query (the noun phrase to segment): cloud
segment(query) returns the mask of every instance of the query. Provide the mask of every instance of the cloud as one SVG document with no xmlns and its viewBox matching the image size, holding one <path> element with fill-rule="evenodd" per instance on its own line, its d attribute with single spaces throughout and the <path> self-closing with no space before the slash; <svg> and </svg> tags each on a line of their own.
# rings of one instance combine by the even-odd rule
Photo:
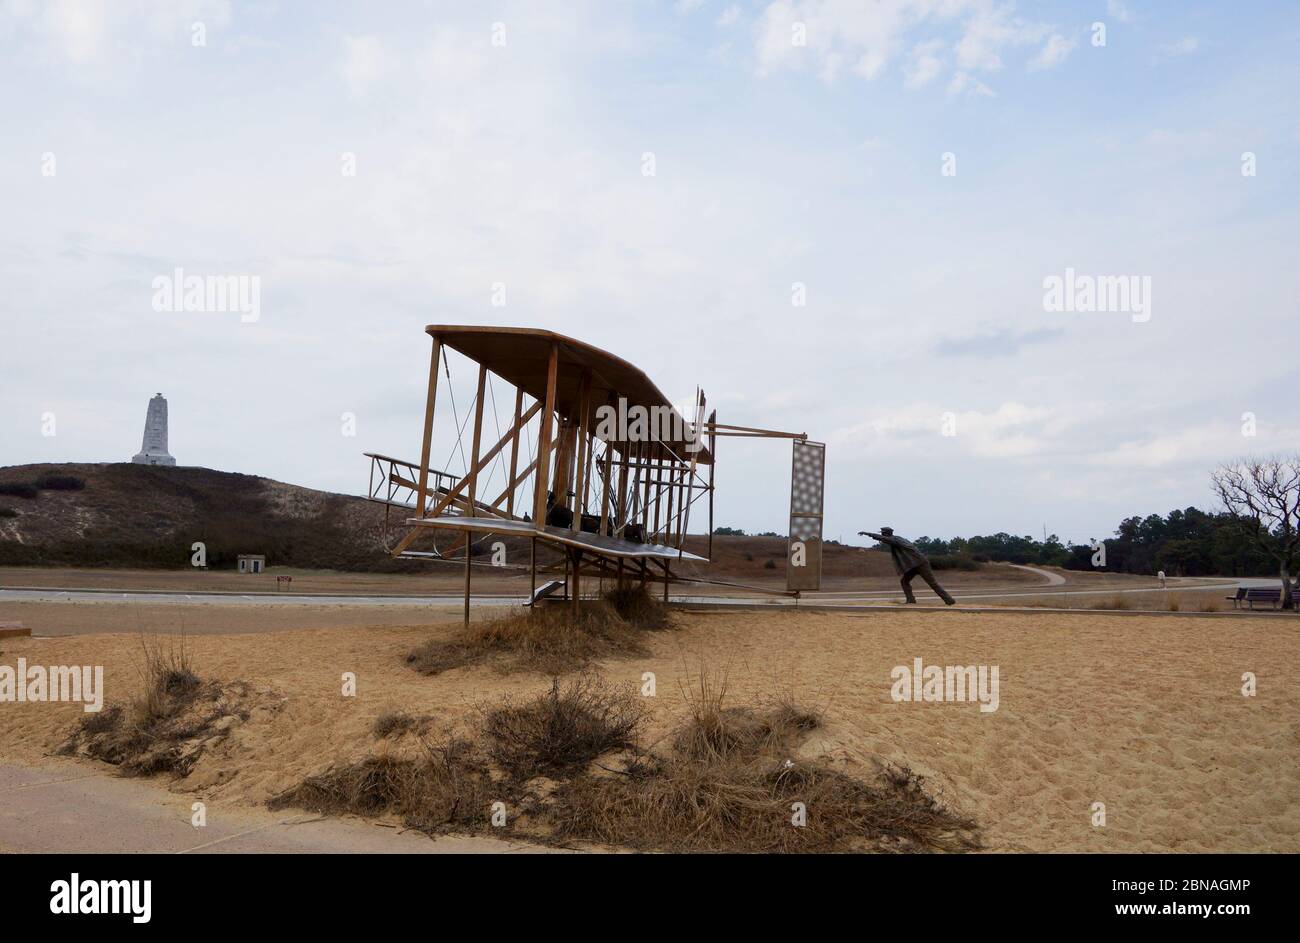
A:
<svg viewBox="0 0 1300 943">
<path fill-rule="evenodd" d="M 738 5 L 733 4 L 727 7 L 719 16 L 716 22 L 717 27 L 725 28 L 735 24 L 741 18 L 741 11 Z"/>
<path fill-rule="evenodd" d="M 1014 355 L 1024 348 L 1058 339 L 1065 335 L 1065 330 L 1057 328 L 1044 328 L 1017 333 L 1009 329 L 990 330 L 962 337 L 944 338 L 934 345 L 933 352 L 938 355 L 952 357 L 1000 357 Z"/>
<path fill-rule="evenodd" d="M 1122 0 L 1108 0 L 1107 5 L 1107 14 L 1122 23 L 1130 23 L 1133 19 L 1133 15 Z"/>
<path fill-rule="evenodd" d="M 343 40 L 343 52 L 340 71 L 352 99 L 361 98 L 391 70 L 391 53 L 386 52 L 382 41 L 377 37 L 368 35 L 358 36 L 344 35 Z"/>
<path fill-rule="evenodd" d="M 905 83 L 909 88 L 921 88 L 931 83 L 940 73 L 945 65 L 938 54 L 944 45 L 943 39 L 936 39 L 920 43 L 913 48 L 911 62 L 904 67 Z"/>
<path fill-rule="evenodd" d="M 1045 24 L 1015 16 L 1012 5 L 989 0 L 881 0 L 869 5 L 849 0 L 774 0 L 765 7 L 759 21 L 755 51 L 760 76 L 783 70 L 815 69 L 825 82 L 833 82 L 845 69 L 869 81 L 881 76 L 895 60 L 904 59 L 902 70 L 906 86 L 916 89 L 931 84 L 946 68 L 942 51 L 950 48 L 958 73 L 949 84 L 950 92 L 989 95 L 993 92 L 971 73 L 1001 71 L 1004 53 L 1009 49 L 1048 42 L 1038 55 L 1041 69 L 1060 63 L 1074 46 Z M 924 27 L 932 36 L 913 44 L 906 54 L 911 34 Z"/>
<path fill-rule="evenodd" d="M 1076 39 L 1067 39 L 1059 34 L 1052 34 L 1037 55 L 1030 62 L 1028 67 L 1031 72 L 1053 68 L 1063 62 L 1070 54 L 1077 45 Z"/>
<path fill-rule="evenodd" d="M 949 94 L 954 96 L 964 94 L 980 97 L 994 97 L 995 93 L 986 84 L 965 72 L 959 71 L 954 74 L 947 88 Z"/>
<path fill-rule="evenodd" d="M 0 5 L 0 33 L 7 26 L 23 39 L 24 55 L 81 66 L 115 66 L 167 48 L 179 51 L 190 47 L 189 26 L 195 22 L 203 22 L 209 29 L 226 27 L 230 21 L 229 0 L 115 0 L 111 2 L 88 0 L 11 0 Z"/>
<path fill-rule="evenodd" d="M 973 457 L 987 459 L 1022 458 L 1045 453 L 1063 434 L 1068 424 L 1053 408 L 1030 406 L 1012 401 L 986 412 L 976 410 L 958 411 L 931 403 L 913 403 L 885 412 L 879 412 L 853 425 L 835 430 L 827 439 L 839 451 L 860 456 L 939 455 L 940 448 L 948 452 L 952 446 Z M 951 435 L 945 434 L 945 429 L 956 432 Z"/>
<path fill-rule="evenodd" d="M 1198 51 L 1200 44 L 1197 37 L 1189 35 L 1173 42 L 1159 45 L 1156 50 L 1162 57 L 1172 58 L 1190 55 Z"/>
</svg>

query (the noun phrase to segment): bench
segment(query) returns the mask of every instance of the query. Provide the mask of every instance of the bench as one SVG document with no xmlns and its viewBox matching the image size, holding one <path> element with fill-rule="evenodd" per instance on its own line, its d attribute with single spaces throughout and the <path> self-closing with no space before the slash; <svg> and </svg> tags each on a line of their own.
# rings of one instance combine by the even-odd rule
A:
<svg viewBox="0 0 1300 943">
<path fill-rule="evenodd" d="M 1244 604 L 1253 611 L 1255 603 L 1268 603 L 1270 608 L 1277 609 L 1281 602 L 1282 592 L 1281 587 L 1268 588 L 1238 587 L 1235 595 L 1223 597 L 1234 602 L 1234 608 L 1239 608 Z"/>
</svg>

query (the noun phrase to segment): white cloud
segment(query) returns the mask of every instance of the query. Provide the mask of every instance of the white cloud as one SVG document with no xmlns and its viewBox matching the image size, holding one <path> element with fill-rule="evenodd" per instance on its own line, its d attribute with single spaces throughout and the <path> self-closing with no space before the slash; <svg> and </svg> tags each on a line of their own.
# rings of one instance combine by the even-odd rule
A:
<svg viewBox="0 0 1300 943">
<path fill-rule="evenodd" d="M 1133 15 L 1122 0 L 1108 0 L 1107 7 L 1108 15 L 1123 23 L 1130 23 L 1133 19 Z"/>
<path fill-rule="evenodd" d="M 721 13 L 716 22 L 717 27 L 725 28 L 735 24 L 741 18 L 741 11 L 738 5 L 733 4 L 729 6 Z"/>
<path fill-rule="evenodd" d="M 910 63 L 904 67 L 905 83 L 909 88 L 921 88 L 931 83 L 940 73 L 944 66 L 943 61 L 939 54 L 944 45 L 943 39 L 936 39 L 917 44 L 913 49 Z"/>
<path fill-rule="evenodd" d="M 390 53 L 386 53 L 383 42 L 376 36 L 354 36 L 344 35 L 343 40 L 343 56 L 340 65 L 340 71 L 352 99 L 364 97 L 368 90 L 389 72 L 391 64 Z"/>
<path fill-rule="evenodd" d="M 1197 37 L 1189 35 L 1173 42 L 1159 45 L 1156 50 L 1164 57 L 1178 57 L 1193 54 L 1198 50 L 1200 44 Z"/>
<path fill-rule="evenodd" d="M 1062 61 L 1074 45 L 1054 34 L 1048 25 L 1015 16 L 1012 5 L 990 0 L 880 0 L 867 6 L 854 0 L 774 0 L 765 7 L 757 29 L 756 54 L 759 75 L 767 75 L 783 69 L 815 69 L 827 83 L 834 80 L 845 68 L 868 81 L 882 75 L 895 60 L 905 58 L 902 69 L 907 87 L 918 88 L 931 84 L 946 68 L 940 51 L 951 45 L 957 69 L 964 74 L 949 90 L 991 95 L 989 87 L 970 78 L 973 72 L 995 72 L 1003 69 L 1003 55 L 1008 49 L 1048 42 L 1038 56 L 1044 68 Z M 914 44 L 905 56 L 910 34 L 923 27 L 932 37 Z M 806 35 L 806 46 L 794 42 L 796 28 Z M 941 39 L 934 35 L 941 31 L 949 34 Z"/>
<path fill-rule="evenodd" d="M 226 27 L 230 21 L 229 0 L 115 0 L 109 3 L 98 0 L 10 0 L 0 5 L 0 33 L 7 27 L 24 39 L 24 54 L 29 57 L 65 62 L 80 66 L 110 67 L 139 58 L 146 54 L 169 48 L 179 51 L 190 48 L 190 24 L 201 21 L 210 29 Z"/>
<path fill-rule="evenodd" d="M 994 93 L 986 84 L 962 71 L 957 71 L 954 75 L 947 88 L 948 93 L 953 96 L 964 94 L 979 97 L 994 97 Z"/>
<path fill-rule="evenodd" d="M 1070 54 L 1078 43 L 1073 39 L 1067 39 L 1059 34 L 1054 33 L 1048 39 L 1038 54 L 1030 62 L 1028 68 L 1032 71 L 1043 70 L 1053 68 L 1063 62 Z"/>
<path fill-rule="evenodd" d="M 836 430 L 827 438 L 830 444 L 850 455 L 870 456 L 911 454 L 916 455 L 939 454 L 938 450 L 953 447 L 975 458 L 1022 458 L 1045 453 L 1061 440 L 1070 423 L 1049 407 L 1033 407 L 1017 402 L 1006 402 L 989 412 L 973 410 L 957 412 L 932 403 L 918 403 L 875 414 L 853 425 Z M 956 436 L 943 436 L 945 416 L 950 411 L 955 422 Z"/>
</svg>

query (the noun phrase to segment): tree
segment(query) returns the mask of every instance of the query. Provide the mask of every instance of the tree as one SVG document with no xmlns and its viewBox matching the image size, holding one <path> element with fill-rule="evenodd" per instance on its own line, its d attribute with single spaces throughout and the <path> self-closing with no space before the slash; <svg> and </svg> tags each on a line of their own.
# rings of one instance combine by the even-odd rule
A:
<svg viewBox="0 0 1300 943">
<path fill-rule="evenodd" d="M 1277 565 L 1282 585 L 1282 608 L 1293 608 L 1296 589 L 1291 577 L 1300 548 L 1300 455 L 1259 459 L 1247 459 L 1222 465 L 1211 474 L 1212 487 L 1232 519 L 1242 531 L 1250 536 L 1258 547 L 1272 558 Z"/>
</svg>

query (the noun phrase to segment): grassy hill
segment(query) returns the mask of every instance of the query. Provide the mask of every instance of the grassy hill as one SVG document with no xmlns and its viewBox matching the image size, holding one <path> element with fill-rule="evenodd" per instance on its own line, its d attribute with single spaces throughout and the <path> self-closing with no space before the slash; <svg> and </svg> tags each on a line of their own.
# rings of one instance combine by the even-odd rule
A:
<svg viewBox="0 0 1300 943">
<path fill-rule="evenodd" d="M 237 554 L 264 553 L 271 564 L 342 570 L 419 570 L 422 564 L 388 559 L 381 544 L 384 509 L 361 498 L 312 490 L 254 476 L 193 467 L 166 467 L 116 463 L 112 464 L 41 464 L 0 468 L 0 565 L 146 566 L 153 567 L 188 566 L 194 541 L 205 543 L 209 567 L 233 567 Z"/>
<path fill-rule="evenodd" d="M 211 569 L 234 568 L 237 554 L 266 554 L 269 566 L 361 572 L 448 572 L 446 564 L 391 559 L 383 546 L 384 507 L 359 497 L 323 492 L 260 477 L 193 467 L 164 467 L 118 463 L 110 464 L 38 464 L 0 468 L 0 566 L 39 566 L 189 568 L 193 542 L 203 541 Z M 785 584 L 785 537 L 714 536 L 711 564 L 674 567 L 683 575 L 779 588 Z M 823 554 L 823 582 L 829 589 L 859 584 L 865 578 L 896 582 L 888 554 L 826 543 Z M 999 565 L 980 564 L 976 576 L 1024 579 L 1022 574 Z M 511 560 L 527 560 L 527 542 L 507 538 Z M 707 536 L 688 536 L 686 549 L 702 555 L 708 551 Z M 539 545 L 539 565 L 560 561 L 557 553 Z M 400 536 L 403 512 L 394 508 L 392 520 Z M 475 544 L 475 555 L 491 552 L 486 541 Z M 429 538 L 420 539 L 414 549 L 432 549 Z M 437 542 L 445 553 L 451 541 L 445 533 Z"/>
</svg>

